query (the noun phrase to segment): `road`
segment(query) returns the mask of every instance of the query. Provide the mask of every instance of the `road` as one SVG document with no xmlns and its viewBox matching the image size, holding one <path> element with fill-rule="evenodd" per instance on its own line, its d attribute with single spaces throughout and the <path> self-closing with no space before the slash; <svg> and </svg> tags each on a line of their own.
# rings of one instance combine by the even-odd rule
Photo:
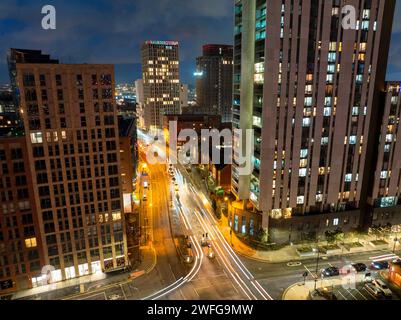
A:
<svg viewBox="0 0 401 320">
<path fill-rule="evenodd" d="M 281 299 L 286 288 L 293 284 L 303 281 L 303 273 L 307 271 L 309 273 L 307 280 L 312 280 L 316 272 L 316 258 L 305 260 L 298 265 L 290 266 L 286 263 L 271 263 L 261 262 L 243 258 L 245 264 L 262 286 L 271 290 L 272 297 L 275 299 Z M 332 266 L 340 268 L 347 265 L 359 262 L 364 263 L 369 266 L 374 258 L 387 254 L 391 255 L 391 252 L 387 251 L 374 251 L 376 252 L 358 253 L 352 255 L 342 256 L 334 256 L 321 259 L 320 258 L 318 270 Z M 318 285 L 328 283 L 328 281 L 319 280 Z M 372 271 L 372 276 L 378 277 L 377 271 Z M 401 252 L 396 252 L 396 255 L 401 255 Z"/>
<path fill-rule="evenodd" d="M 35 298 L 50 299 L 60 299 L 70 295 L 68 299 L 95 300 L 120 299 L 129 300 L 139 299 L 188 300 L 280 300 L 284 291 L 288 286 L 303 280 L 302 274 L 307 270 L 311 280 L 315 271 L 316 259 L 305 260 L 301 263 L 290 266 L 285 263 L 268 263 L 251 260 L 237 255 L 220 231 L 210 203 L 201 184 L 195 182 L 192 174 L 188 173 L 185 167 L 179 164 L 173 166 L 175 181 L 169 177 L 167 163 L 146 166 L 150 188 L 147 192 L 147 201 L 141 201 L 142 218 L 147 218 L 145 225 L 146 238 L 142 238 L 142 245 L 153 245 L 157 256 L 157 263 L 152 271 L 134 280 L 127 281 L 127 274 L 115 275 L 113 283 L 118 279 L 118 283 L 110 284 L 111 277 L 86 286 L 87 292 L 79 295 L 79 286 L 42 294 Z M 331 266 L 341 267 L 352 262 L 363 262 L 369 265 L 372 257 L 388 253 L 379 251 L 372 253 L 356 254 L 352 256 L 322 258 L 319 263 L 319 269 Z M 191 243 L 194 261 L 191 265 L 183 263 L 181 257 L 178 255 L 171 230 L 180 227 Z M 139 137 L 145 146 L 151 138 L 141 133 Z M 201 245 L 201 238 L 209 242 L 210 247 Z M 208 258 L 211 253 L 215 254 L 213 258 Z"/>
</svg>

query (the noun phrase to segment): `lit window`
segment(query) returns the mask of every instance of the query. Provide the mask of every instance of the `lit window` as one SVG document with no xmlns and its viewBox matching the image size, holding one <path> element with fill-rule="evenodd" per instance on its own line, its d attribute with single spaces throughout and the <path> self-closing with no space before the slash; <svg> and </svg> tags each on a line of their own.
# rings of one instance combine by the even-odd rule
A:
<svg viewBox="0 0 401 320">
<path fill-rule="evenodd" d="M 331 107 L 325 107 L 324 110 L 324 116 L 327 117 L 331 116 Z"/>
<path fill-rule="evenodd" d="M 121 212 L 114 212 L 113 211 L 112 216 L 113 221 L 116 221 L 121 220 Z"/>
<path fill-rule="evenodd" d="M 305 106 L 312 106 L 312 97 L 306 97 L 305 100 Z"/>
<path fill-rule="evenodd" d="M 299 169 L 299 176 L 302 177 L 306 177 L 307 173 L 307 169 L 305 168 L 301 168 L 303 169 Z"/>
<path fill-rule="evenodd" d="M 311 119 L 309 118 L 304 118 L 303 121 L 303 127 L 310 127 L 311 123 Z"/>
<path fill-rule="evenodd" d="M 388 171 L 382 171 L 380 176 L 382 180 L 383 179 L 387 179 L 388 177 Z"/>
<path fill-rule="evenodd" d="M 327 137 L 322 137 L 321 140 L 321 145 L 328 145 L 329 141 L 329 138 Z"/>
<path fill-rule="evenodd" d="M 305 198 L 304 196 L 298 196 L 297 199 L 297 204 L 300 205 L 304 204 Z"/>
<path fill-rule="evenodd" d="M 31 133 L 31 143 L 35 144 L 39 143 L 43 143 L 43 137 L 41 132 L 37 132 L 35 133 Z"/>
<path fill-rule="evenodd" d="M 318 194 L 317 196 L 316 194 L 316 202 L 323 202 L 323 195 L 322 194 Z"/>
<path fill-rule="evenodd" d="M 354 175 L 350 174 L 346 174 L 345 178 L 345 182 L 351 182 L 352 180 L 352 176 Z"/>
<path fill-rule="evenodd" d="M 253 125 L 260 128 L 262 127 L 262 122 L 260 117 L 254 116 L 253 117 Z"/>
<path fill-rule="evenodd" d="M 308 149 L 301 149 L 300 153 L 300 157 L 302 158 L 306 158 L 308 155 Z"/>
<path fill-rule="evenodd" d="M 357 141 L 357 137 L 355 136 L 350 136 L 349 140 L 349 144 L 351 145 L 355 145 Z"/>
<path fill-rule="evenodd" d="M 37 246 L 37 242 L 35 237 L 27 239 L 25 239 L 25 244 L 26 248 L 33 248 Z"/>
<path fill-rule="evenodd" d="M 333 224 L 334 226 L 338 226 L 339 224 L 339 219 L 337 218 L 333 220 Z"/>
</svg>

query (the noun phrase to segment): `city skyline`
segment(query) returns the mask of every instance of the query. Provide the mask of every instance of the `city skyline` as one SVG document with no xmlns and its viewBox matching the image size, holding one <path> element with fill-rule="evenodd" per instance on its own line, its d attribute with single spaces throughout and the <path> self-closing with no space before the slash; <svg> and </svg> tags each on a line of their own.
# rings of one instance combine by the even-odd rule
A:
<svg viewBox="0 0 401 320">
<path fill-rule="evenodd" d="M 26 0 L 3 1 L 0 7 L 0 300 L 136 300 L 135 316 L 146 316 L 233 315 L 254 315 L 253 307 L 269 309 L 271 300 L 401 300 L 401 65 L 401 25 L 395 0 L 87 0 L 55 1 L 46 5 Z M 4 62 L 6 66 L 4 86 L 1 81 Z M 193 299 L 192 312 L 184 305 Z"/>
<path fill-rule="evenodd" d="M 196 57 L 202 54 L 202 45 L 209 43 L 232 45 L 234 28 L 232 0 L 202 1 L 190 0 L 179 6 L 174 6 L 174 0 L 161 1 L 153 0 L 149 1 L 139 0 L 133 2 L 127 1 L 110 2 L 104 1 L 82 1 L 74 0 L 67 3 L 58 0 L 51 3 L 57 8 L 57 30 L 42 30 L 40 24 L 42 3 L 38 1 L 21 1 L 4 0 L 0 5 L 0 58 L 0 84 L 8 83 L 9 79 L 5 59 L 9 47 L 39 49 L 45 52 L 51 52 L 65 63 L 107 63 L 115 65 L 116 83 L 132 83 L 141 77 L 140 45 L 147 40 L 171 40 L 180 42 L 180 77 L 183 83 L 188 83 L 192 88 L 195 84 L 193 73 L 196 69 Z M 387 76 L 386 81 L 398 81 L 401 77 L 401 61 L 397 58 L 401 53 L 401 23 L 398 18 L 394 21 Z M 401 16 L 401 1 L 396 6 L 395 16 Z M 111 25 L 104 27 L 104 21 L 108 21 Z M 88 14 L 92 19 L 87 20 Z M 153 14 L 146 14 L 147 10 Z M 107 20 L 104 16 L 107 11 Z"/>
</svg>

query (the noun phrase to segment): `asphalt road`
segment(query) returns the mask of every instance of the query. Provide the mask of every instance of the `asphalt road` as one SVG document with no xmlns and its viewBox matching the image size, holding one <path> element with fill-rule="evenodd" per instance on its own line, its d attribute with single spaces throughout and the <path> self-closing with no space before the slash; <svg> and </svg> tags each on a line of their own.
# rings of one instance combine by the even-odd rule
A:
<svg viewBox="0 0 401 320">
<path fill-rule="evenodd" d="M 261 262 L 245 258 L 242 259 L 244 263 L 262 286 L 269 289 L 273 298 L 276 299 L 281 299 L 286 288 L 293 284 L 304 281 L 303 273 L 308 272 L 308 276 L 307 280 L 312 280 L 316 272 L 316 258 L 314 258 L 302 261 L 300 265 L 288 266 L 287 263 L 271 263 Z M 371 258 L 392 253 L 389 251 L 374 251 L 376 252 L 361 253 L 351 254 L 353 255 L 324 257 L 319 260 L 319 264 L 318 271 L 320 272 L 321 269 L 333 266 L 340 268 L 349 264 L 361 262 L 369 266 L 373 260 Z M 371 271 L 373 276 L 378 277 L 377 271 Z M 396 254 L 401 255 L 401 252 L 396 252 Z M 319 280 L 318 284 L 321 284 L 321 280 Z"/>
</svg>

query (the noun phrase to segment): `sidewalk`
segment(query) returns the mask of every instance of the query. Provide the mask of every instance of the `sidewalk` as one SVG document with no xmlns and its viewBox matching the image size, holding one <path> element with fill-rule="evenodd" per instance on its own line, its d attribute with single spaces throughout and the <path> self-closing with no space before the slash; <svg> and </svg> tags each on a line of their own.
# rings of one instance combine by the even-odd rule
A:
<svg viewBox="0 0 401 320">
<path fill-rule="evenodd" d="M 292 285 L 285 290 L 282 296 L 282 300 L 309 300 L 309 293 L 314 290 L 315 282 L 314 280 L 310 280 L 305 283 L 301 282 Z M 346 285 L 350 286 L 352 284 L 345 278 L 337 278 L 335 279 L 319 279 L 317 282 L 317 289 L 322 288 L 327 288 L 339 286 Z M 357 283 L 363 281 L 364 275 L 357 274 L 355 280 Z"/>
<path fill-rule="evenodd" d="M 283 249 L 268 251 L 257 250 L 252 248 L 237 237 L 234 231 L 230 234 L 231 227 L 230 229 L 227 216 L 222 215 L 219 227 L 228 243 L 232 244 L 233 249 L 239 254 L 248 258 L 251 259 L 263 262 L 269 262 L 274 263 L 307 260 L 313 258 L 315 255 L 301 257 L 296 250 L 298 247 L 302 247 L 302 245 L 286 246 Z M 325 254 L 325 256 L 347 255 L 355 253 L 363 253 L 381 250 L 387 250 L 392 251 L 393 246 L 390 242 L 388 247 L 383 249 L 376 248 L 370 245 L 369 244 L 369 239 L 365 239 L 362 241 L 365 245 L 355 252 L 343 251 L 339 253 L 338 252 Z M 319 243 L 319 246 L 327 244 L 325 243 Z M 312 244 L 313 248 L 316 245 Z"/>
<path fill-rule="evenodd" d="M 42 294 L 52 291 L 73 289 L 75 287 L 80 286 L 80 294 L 85 293 L 99 285 L 103 287 L 110 286 L 130 281 L 128 278 L 129 274 L 125 273 L 108 277 L 104 272 L 99 274 L 94 274 L 63 281 L 43 286 L 36 287 L 31 289 L 23 290 L 14 293 L 12 299 L 15 300 Z M 140 247 L 142 257 L 141 262 L 137 269 L 131 272 L 131 274 L 138 274 L 139 276 L 150 273 L 155 267 L 157 259 L 156 253 L 153 247 L 154 246 Z M 106 285 L 103 281 L 107 281 Z"/>
</svg>

